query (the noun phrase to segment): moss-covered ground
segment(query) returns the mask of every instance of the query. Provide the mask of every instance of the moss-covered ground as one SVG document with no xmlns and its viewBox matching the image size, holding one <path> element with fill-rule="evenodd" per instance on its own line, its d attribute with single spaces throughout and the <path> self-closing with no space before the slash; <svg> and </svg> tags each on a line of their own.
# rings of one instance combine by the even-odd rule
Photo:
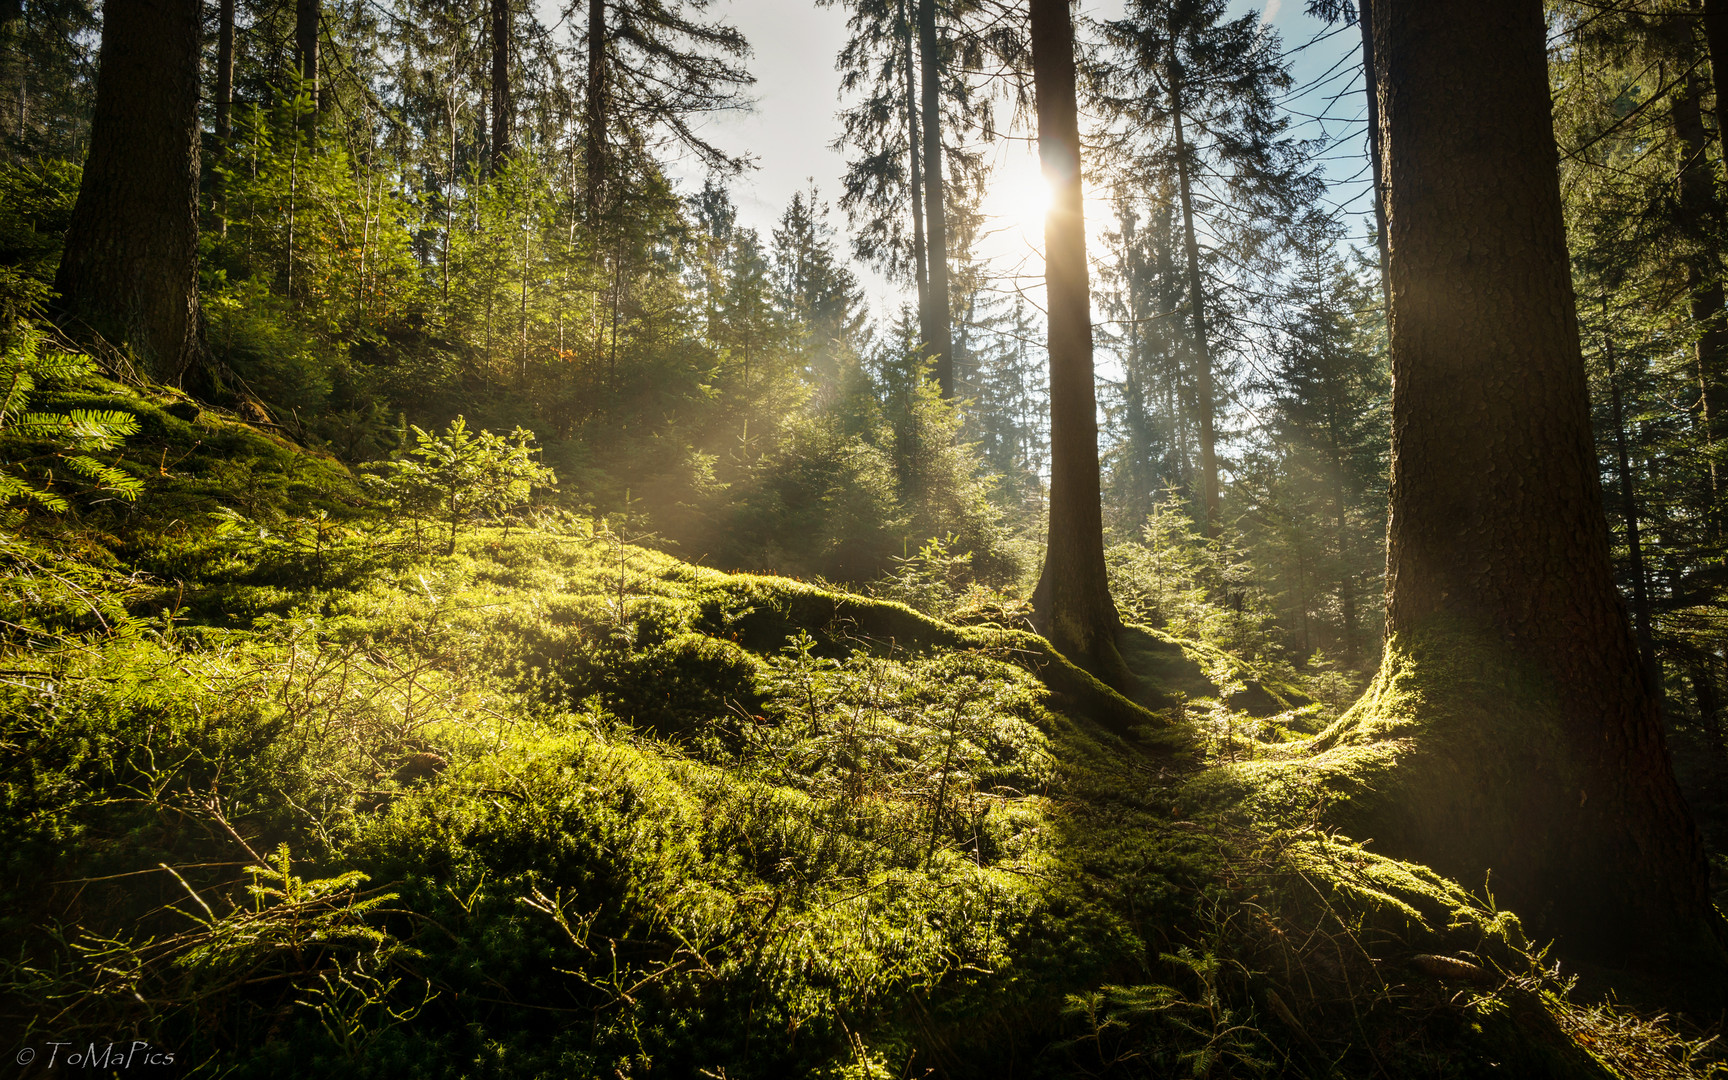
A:
<svg viewBox="0 0 1728 1080">
<path fill-rule="evenodd" d="M 1572 1077 L 1709 1075 L 1710 1055 L 1666 1026 L 1607 1005 L 1573 1004 L 1516 919 L 1424 867 L 1385 859 L 1334 830 L 1312 799 L 1244 781 L 1325 725 L 1323 707 L 1217 649 L 1135 628 L 1123 650 L 1144 685 L 1138 704 L 1115 695 L 1022 630 L 944 624 L 903 607 L 786 579 L 723 573 L 625 542 L 605 524 L 563 514 L 464 533 L 456 553 L 377 513 L 341 467 L 186 402 L 106 388 L 142 419 L 129 461 L 151 481 L 137 506 L 90 505 L 69 521 L 8 529 L 0 718 L 0 1025 L 20 1048 L 142 1040 L 173 1052 L 178 1073 L 233 1076 L 767 1077 L 1058 1076 Z"/>
</svg>

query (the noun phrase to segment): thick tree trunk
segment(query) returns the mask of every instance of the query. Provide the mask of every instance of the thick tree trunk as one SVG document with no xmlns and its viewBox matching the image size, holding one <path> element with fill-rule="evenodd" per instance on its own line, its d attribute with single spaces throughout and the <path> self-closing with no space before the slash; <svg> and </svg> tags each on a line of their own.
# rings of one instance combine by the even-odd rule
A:
<svg viewBox="0 0 1728 1080">
<path fill-rule="evenodd" d="M 1673 777 L 1655 701 L 1614 587 L 1563 228 L 1539 0 L 1453 0 L 1444 4 L 1373 0 L 1375 49 L 1388 181 L 1393 407 L 1387 663 L 1359 708 L 1355 740 L 1395 739 L 1384 752 L 1394 756 L 1377 840 L 1392 853 L 1422 859 L 1476 888 L 1490 871 L 1492 892 L 1572 956 L 1720 976 L 1725 955 L 1721 921 L 1710 906 L 1707 868 L 1697 831 Z"/>
<path fill-rule="evenodd" d="M 303 89 L 310 97 L 310 109 L 302 118 L 302 125 L 308 139 L 314 137 L 320 105 L 320 28 L 322 13 L 322 0 L 296 0 L 295 37 L 295 66 Z"/>
<path fill-rule="evenodd" d="M 950 315 L 950 307 L 940 105 L 940 60 L 936 24 L 936 0 L 918 0 L 921 77 L 923 164 L 928 251 L 928 280 L 927 301 L 922 310 L 924 345 L 934 357 L 935 372 L 943 399 L 954 397 Z"/>
<path fill-rule="evenodd" d="M 585 117 L 586 131 L 587 206 L 590 224 L 598 228 L 605 203 L 607 158 L 606 43 L 605 0 L 588 0 L 588 56 Z"/>
<path fill-rule="evenodd" d="M 928 277 L 920 138 L 921 130 L 915 74 L 916 50 L 914 46 L 912 23 L 907 7 L 907 0 L 901 0 L 900 7 L 905 65 L 905 102 L 910 160 L 909 184 L 911 193 L 915 281 L 921 333 L 928 332 L 922 321 L 929 303 L 929 281 Z"/>
<path fill-rule="evenodd" d="M 1203 528 L 1208 537 L 1215 535 L 1218 527 L 1220 493 L 1216 456 L 1213 371 L 1204 301 L 1203 276 L 1196 237 L 1187 146 L 1183 121 L 1183 102 L 1179 74 L 1171 77 L 1170 97 L 1184 238 L 1193 342 L 1194 383 L 1200 431 L 1201 480 Z"/>
<path fill-rule="evenodd" d="M 491 0 L 491 167 L 494 172 L 502 168 L 514 150 L 512 131 L 514 112 L 509 69 L 509 53 L 511 37 L 511 11 L 510 0 Z"/>
<path fill-rule="evenodd" d="M 59 322 L 76 332 L 85 328 L 134 351 L 155 378 L 177 384 L 199 357 L 200 325 L 197 289 L 199 156 L 198 108 L 201 13 L 199 0 L 108 0 L 105 8 L 90 148 L 56 280 Z"/>
<path fill-rule="evenodd" d="M 1054 196 L 1045 227 L 1051 445 L 1050 518 L 1046 559 L 1033 602 L 1045 634 L 1061 652 L 1123 688 L 1130 680 L 1114 641 L 1121 622 L 1109 593 L 1103 546 L 1088 267 L 1085 250 L 1073 30 L 1067 0 L 1030 0 L 1033 71 L 1041 164 Z"/>
</svg>

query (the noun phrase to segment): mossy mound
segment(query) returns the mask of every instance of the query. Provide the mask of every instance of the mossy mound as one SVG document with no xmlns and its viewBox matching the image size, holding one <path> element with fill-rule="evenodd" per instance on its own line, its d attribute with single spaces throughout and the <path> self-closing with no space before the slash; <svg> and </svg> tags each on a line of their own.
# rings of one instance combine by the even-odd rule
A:
<svg viewBox="0 0 1728 1080">
<path fill-rule="evenodd" d="M 1207 643 L 1179 638 L 1150 626 L 1130 625 L 1120 636 L 1121 651 L 1132 669 L 1165 699 L 1178 695 L 1187 699 L 1216 698 L 1232 709 L 1254 717 L 1267 717 L 1311 705 L 1313 699 L 1296 687 L 1258 671 L 1234 655 Z"/>
<path fill-rule="evenodd" d="M 1552 774 L 1564 765 L 1543 749 L 1562 744 L 1562 725 L 1550 699 L 1534 691 L 1530 681 L 1509 670 L 1495 649 L 1471 646 L 1462 636 L 1436 634 L 1420 640 L 1389 639 L 1381 669 L 1365 694 L 1340 718 L 1313 738 L 1286 743 L 1275 754 L 1222 766 L 1196 781 L 1195 791 L 1210 800 L 1238 805 L 1258 820 L 1273 821 L 1304 813 L 1356 837 L 1372 838 L 1377 851 L 1420 856 L 1428 864 L 1456 874 L 1476 873 L 1483 849 L 1525 854 L 1524 862 L 1537 863 L 1554 840 L 1543 825 L 1554 820 L 1553 808 L 1542 801 L 1554 789 L 1577 789 L 1578 784 Z M 1485 891 L 1489 881 L 1470 883 Z"/>
</svg>

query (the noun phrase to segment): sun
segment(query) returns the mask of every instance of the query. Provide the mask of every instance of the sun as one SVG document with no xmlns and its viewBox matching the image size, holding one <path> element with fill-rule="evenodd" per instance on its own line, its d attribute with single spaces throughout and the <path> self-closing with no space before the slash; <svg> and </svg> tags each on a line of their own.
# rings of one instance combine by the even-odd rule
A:
<svg viewBox="0 0 1728 1080">
<path fill-rule="evenodd" d="M 986 230 L 996 232 L 1012 242 L 1042 249 L 1045 220 L 1053 199 L 1052 191 L 1042 173 L 1035 158 L 1001 161 L 993 172 L 980 207 L 986 219 Z"/>
</svg>

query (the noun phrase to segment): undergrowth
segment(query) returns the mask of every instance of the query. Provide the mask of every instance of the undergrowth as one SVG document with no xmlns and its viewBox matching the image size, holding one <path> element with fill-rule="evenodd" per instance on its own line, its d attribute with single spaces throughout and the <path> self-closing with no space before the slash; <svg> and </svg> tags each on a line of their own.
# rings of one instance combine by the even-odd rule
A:
<svg viewBox="0 0 1728 1080">
<path fill-rule="evenodd" d="M 13 520 L 4 532 L 6 648 L 0 678 L 0 1012 L 20 1046 L 126 1038 L 172 1048 L 184 1072 L 215 1075 L 490 1076 L 1702 1076 L 1722 1073 L 1706 1041 L 1610 1004 L 1573 1005 L 1568 981 L 1508 914 L 1422 867 L 1393 861 L 1323 826 L 1319 809 L 1294 802 L 1269 822 L 1195 783 L 1218 768 L 1276 760 L 1331 714 L 1286 668 L 1158 629 L 1133 630 L 1123 650 L 1150 687 L 1139 706 L 1114 697 L 1023 630 L 1015 597 L 966 585 L 945 543 L 906 559 L 874 600 L 778 578 L 722 574 L 638 545 L 625 524 L 548 511 L 527 522 L 427 534 L 381 519 L 343 470 L 229 420 L 115 390 L 141 429 L 129 452 L 161 455 L 137 507 L 86 503 L 64 519 Z"/>
</svg>

